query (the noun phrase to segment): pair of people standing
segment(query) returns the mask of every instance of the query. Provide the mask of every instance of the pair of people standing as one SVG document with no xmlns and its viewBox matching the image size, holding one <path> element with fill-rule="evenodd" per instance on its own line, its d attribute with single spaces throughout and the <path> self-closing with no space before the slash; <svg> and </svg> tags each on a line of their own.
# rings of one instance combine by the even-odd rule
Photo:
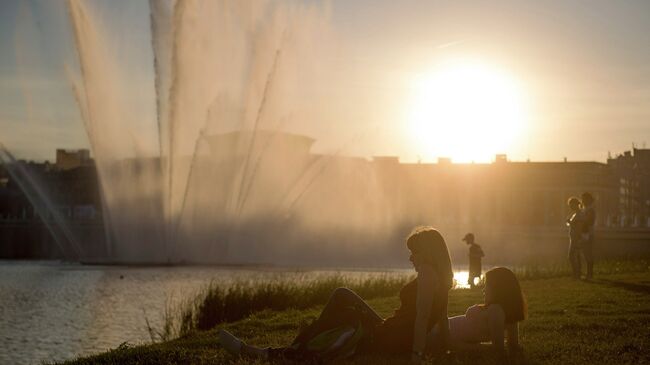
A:
<svg viewBox="0 0 650 365">
<path fill-rule="evenodd" d="M 592 279 L 593 275 L 594 255 L 593 257 L 594 235 L 594 228 L 596 217 L 594 206 L 593 208 L 594 198 L 590 193 L 586 192 L 581 195 L 581 199 L 574 197 L 569 198 L 567 203 L 569 207 L 571 216 L 567 219 L 567 225 L 569 228 L 569 235 L 570 243 L 568 256 L 574 278 L 580 279 L 582 274 L 581 265 L 581 257 L 583 255 L 587 266 L 586 275 L 586 279 Z"/>
<path fill-rule="evenodd" d="M 267 359 L 290 360 L 317 362 L 325 360 L 333 351 L 314 351 L 316 338 L 324 339 L 323 334 L 336 333 L 334 345 L 339 344 L 339 348 L 345 348 L 344 356 L 356 353 L 410 356 L 413 363 L 420 363 L 426 353 L 444 353 L 449 349 L 462 350 L 495 349 L 505 355 L 505 336 L 510 349 L 518 349 L 518 338 L 517 323 L 526 317 L 526 304 L 518 281 L 511 270 L 500 267 L 486 272 L 485 302 L 468 308 L 465 315 L 447 318 L 448 294 L 453 285 L 453 272 L 447 245 L 441 234 L 432 227 L 419 227 L 414 230 L 405 242 L 411 254 L 410 259 L 417 274 L 416 278 L 404 286 L 399 292 L 400 306 L 391 317 L 384 319 L 373 310 L 365 301 L 349 289 L 341 288 L 334 291 L 318 319 L 301 331 L 290 346 L 282 348 L 261 348 L 248 345 L 225 330 L 219 330 L 220 343 L 225 349 L 234 354 Z M 342 326 L 351 330 L 340 332 L 331 332 Z M 481 345 L 482 342 L 492 342 L 491 346 Z"/>
</svg>

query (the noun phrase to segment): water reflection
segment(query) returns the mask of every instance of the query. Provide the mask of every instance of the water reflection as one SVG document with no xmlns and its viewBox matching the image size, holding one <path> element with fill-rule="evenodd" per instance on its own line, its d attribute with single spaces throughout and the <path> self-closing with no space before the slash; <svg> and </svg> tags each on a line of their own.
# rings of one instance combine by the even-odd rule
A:
<svg viewBox="0 0 650 365">
<path fill-rule="evenodd" d="M 469 273 L 468 271 L 455 271 L 454 274 L 454 278 L 455 286 L 453 286 L 457 289 L 467 289 L 471 287 L 468 283 Z"/>
</svg>

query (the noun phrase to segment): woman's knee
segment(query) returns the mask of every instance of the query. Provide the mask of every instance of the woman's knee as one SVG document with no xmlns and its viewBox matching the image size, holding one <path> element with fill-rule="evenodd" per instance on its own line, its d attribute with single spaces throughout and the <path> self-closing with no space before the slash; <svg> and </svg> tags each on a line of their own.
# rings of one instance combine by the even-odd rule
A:
<svg viewBox="0 0 650 365">
<path fill-rule="evenodd" d="M 343 297 L 356 296 L 356 295 L 353 291 L 346 287 L 339 287 L 335 289 L 332 294 L 332 297 Z"/>
<path fill-rule="evenodd" d="M 349 303 L 357 301 L 358 295 L 348 288 L 344 287 L 340 287 L 335 289 L 332 294 L 330 298 L 330 302 L 345 303 Z"/>
</svg>

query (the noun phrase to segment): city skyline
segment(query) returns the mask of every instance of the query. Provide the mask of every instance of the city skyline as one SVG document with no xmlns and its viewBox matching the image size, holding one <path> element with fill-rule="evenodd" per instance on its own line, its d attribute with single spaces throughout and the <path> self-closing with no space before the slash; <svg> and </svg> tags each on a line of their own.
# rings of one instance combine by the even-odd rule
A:
<svg viewBox="0 0 650 365">
<path fill-rule="evenodd" d="M 370 161 L 377 159 L 396 158 L 398 163 L 405 164 L 430 164 L 447 163 L 463 165 L 464 164 L 490 164 L 502 161 L 513 162 L 547 162 L 551 163 L 556 162 L 594 162 L 606 164 L 608 159 L 624 156 L 636 150 L 648 150 L 647 145 L 645 143 L 640 146 L 632 144 L 630 148 L 618 151 L 606 151 L 604 160 L 574 159 L 570 156 L 565 156 L 556 160 L 552 159 L 544 159 L 534 160 L 529 158 L 521 159 L 513 159 L 510 155 L 503 153 L 498 153 L 492 156 L 491 160 L 483 161 L 455 161 L 453 158 L 445 156 L 438 156 L 434 159 L 426 160 L 415 160 L 405 159 L 400 155 L 381 154 L 365 156 L 348 155 L 341 153 L 336 156 L 364 159 Z M 66 147 L 54 148 L 49 155 L 42 158 L 35 158 L 19 156 L 14 156 L 20 161 L 26 161 L 38 163 L 55 163 L 59 151 L 74 153 L 82 151 L 88 151 L 90 160 L 93 160 L 92 150 L 86 145 L 81 147 Z M 316 155 L 330 155 L 328 152 L 318 151 L 311 151 Z M 135 156 L 136 158 L 140 157 L 146 159 L 153 157 L 157 158 L 159 156 Z M 124 157 L 130 159 L 134 157 Z M 190 158 L 190 155 L 185 156 Z M 304 136 L 309 138 L 311 136 Z"/>
</svg>

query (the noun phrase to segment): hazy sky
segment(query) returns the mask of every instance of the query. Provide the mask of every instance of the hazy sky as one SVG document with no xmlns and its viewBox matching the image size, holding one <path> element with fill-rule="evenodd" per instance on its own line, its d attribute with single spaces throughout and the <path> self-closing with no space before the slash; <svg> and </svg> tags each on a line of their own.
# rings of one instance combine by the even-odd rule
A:
<svg viewBox="0 0 650 365">
<path fill-rule="evenodd" d="M 418 91 L 416 85 L 423 75 L 435 73 L 446 61 L 460 59 L 495 70 L 517 83 L 522 99 L 526 101 L 524 125 L 512 143 L 497 148 L 514 160 L 559 160 L 566 156 L 571 160 L 605 160 L 608 151 L 619 153 L 650 140 L 650 2 L 597 0 L 583 1 L 423 1 L 335 0 L 330 3 L 329 23 L 334 44 L 323 45 L 321 73 L 326 81 L 314 89 L 314 118 L 301 117 L 299 131 L 312 134 L 318 141 L 315 147 L 318 152 L 339 149 L 345 136 L 362 135 L 344 152 L 357 155 L 398 155 L 405 161 L 436 159 L 421 145 L 437 128 L 414 129 L 411 114 Z M 52 159 L 56 147 L 74 148 L 85 147 L 89 144 L 66 77 L 65 66 L 74 71 L 77 65 L 65 3 L 59 0 L 27 1 L 5 0 L 0 3 L 0 140 L 21 157 Z M 125 61 L 143 76 L 142 85 L 151 85 L 148 1 L 112 1 L 97 4 L 103 11 L 106 28 L 115 32 L 123 42 Z M 461 146 L 476 139 L 452 134 L 451 143 Z M 487 154 L 476 160 L 489 160 Z"/>
</svg>

